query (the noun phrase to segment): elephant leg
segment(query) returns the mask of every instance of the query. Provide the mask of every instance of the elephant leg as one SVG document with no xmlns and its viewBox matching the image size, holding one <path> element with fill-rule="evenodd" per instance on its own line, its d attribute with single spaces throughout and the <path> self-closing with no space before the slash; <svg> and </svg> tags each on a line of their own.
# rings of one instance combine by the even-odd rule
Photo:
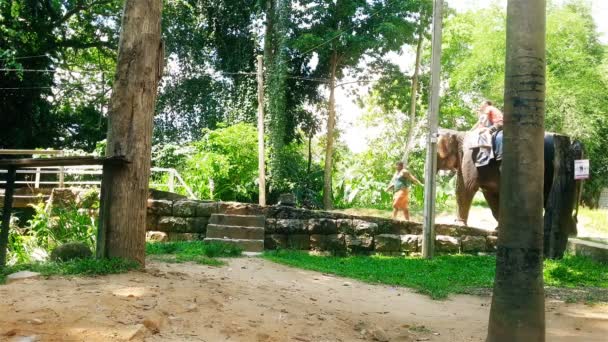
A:
<svg viewBox="0 0 608 342">
<path fill-rule="evenodd" d="M 499 218 L 499 193 L 497 192 L 483 191 L 483 194 L 492 212 L 493 216 L 498 222 Z"/>
<path fill-rule="evenodd" d="M 467 187 L 465 183 L 461 172 L 460 171 L 457 177 L 456 196 L 458 211 L 458 216 L 457 221 L 467 226 L 468 218 L 473 199 L 478 189 L 477 187 Z"/>
</svg>

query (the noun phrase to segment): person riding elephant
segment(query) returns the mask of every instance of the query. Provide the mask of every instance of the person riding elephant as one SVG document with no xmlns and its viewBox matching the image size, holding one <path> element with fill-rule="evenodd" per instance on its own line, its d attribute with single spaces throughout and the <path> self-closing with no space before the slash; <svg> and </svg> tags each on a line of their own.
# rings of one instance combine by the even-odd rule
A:
<svg viewBox="0 0 608 342">
<path fill-rule="evenodd" d="M 503 113 L 499 109 L 494 106 L 492 101 L 487 100 L 482 102 L 482 103 L 478 110 L 479 114 L 477 123 L 475 125 L 472 130 L 476 130 L 489 131 L 490 133 L 494 133 L 502 130 L 503 126 Z"/>
<path fill-rule="evenodd" d="M 478 120 L 472 130 L 478 133 L 478 136 L 473 137 L 478 141 L 470 147 L 480 149 L 476 155 L 476 166 L 480 167 L 488 165 L 490 161 L 495 158 L 498 160 L 502 160 L 502 140 L 503 114 L 498 108 L 494 107 L 491 101 L 485 100 L 478 109 Z"/>
</svg>

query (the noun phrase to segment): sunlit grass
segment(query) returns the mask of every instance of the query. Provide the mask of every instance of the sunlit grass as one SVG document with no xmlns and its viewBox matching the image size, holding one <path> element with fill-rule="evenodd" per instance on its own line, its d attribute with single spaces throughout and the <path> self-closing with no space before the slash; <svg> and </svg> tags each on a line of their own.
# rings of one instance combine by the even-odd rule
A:
<svg viewBox="0 0 608 342">
<path fill-rule="evenodd" d="M 264 253 L 264 258 L 279 263 L 290 266 L 348 277 L 366 282 L 400 286 L 412 288 L 435 299 L 443 299 L 451 294 L 460 293 L 471 293 L 470 289 L 491 288 L 494 281 L 496 260 L 494 256 L 447 255 L 434 258 L 430 260 L 414 257 L 370 257 L 366 256 L 336 257 L 312 256 L 305 252 L 282 250 Z M 544 276 L 546 286 L 561 287 L 587 287 L 608 288 L 608 265 L 598 263 L 584 257 L 572 256 L 566 256 L 562 261 L 545 261 Z"/>
</svg>

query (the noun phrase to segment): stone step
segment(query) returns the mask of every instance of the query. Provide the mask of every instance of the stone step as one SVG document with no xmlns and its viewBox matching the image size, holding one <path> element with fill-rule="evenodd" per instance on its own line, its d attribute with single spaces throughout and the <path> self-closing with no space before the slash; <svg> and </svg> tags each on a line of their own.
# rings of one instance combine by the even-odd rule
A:
<svg viewBox="0 0 608 342">
<path fill-rule="evenodd" d="M 212 214 L 209 223 L 211 224 L 229 226 L 255 227 L 265 228 L 265 216 L 241 215 Z"/>
<path fill-rule="evenodd" d="M 264 240 L 264 228 L 260 227 L 254 227 L 232 226 L 228 225 L 208 224 L 206 232 L 206 237 L 211 238 L 222 238 L 239 239 L 260 240 Z"/>
<path fill-rule="evenodd" d="M 211 242 L 221 242 L 236 245 L 242 248 L 246 252 L 263 252 L 264 248 L 264 240 L 258 240 L 238 239 L 234 239 L 212 238 L 205 238 L 204 241 Z"/>
</svg>

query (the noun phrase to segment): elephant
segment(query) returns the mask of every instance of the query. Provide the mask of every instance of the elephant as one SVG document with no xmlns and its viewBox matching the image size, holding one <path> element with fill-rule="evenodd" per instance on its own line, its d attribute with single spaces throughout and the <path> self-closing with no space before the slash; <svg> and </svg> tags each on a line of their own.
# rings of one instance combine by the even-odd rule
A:
<svg viewBox="0 0 608 342">
<path fill-rule="evenodd" d="M 474 161 L 475 150 L 470 149 L 466 140 L 467 134 L 478 134 L 474 132 L 466 132 L 444 129 L 440 129 L 437 144 L 437 170 L 448 170 L 455 171 L 457 176 L 456 195 L 458 213 L 457 222 L 466 226 L 470 209 L 474 197 L 478 190 L 481 190 L 492 212 L 494 217 L 498 222 L 499 212 L 500 161 L 492 160 L 487 166 L 477 167 Z M 546 133 L 544 146 L 545 152 L 544 195 L 544 205 L 546 205 L 553 179 L 553 161 L 554 149 L 553 134 Z"/>
</svg>

